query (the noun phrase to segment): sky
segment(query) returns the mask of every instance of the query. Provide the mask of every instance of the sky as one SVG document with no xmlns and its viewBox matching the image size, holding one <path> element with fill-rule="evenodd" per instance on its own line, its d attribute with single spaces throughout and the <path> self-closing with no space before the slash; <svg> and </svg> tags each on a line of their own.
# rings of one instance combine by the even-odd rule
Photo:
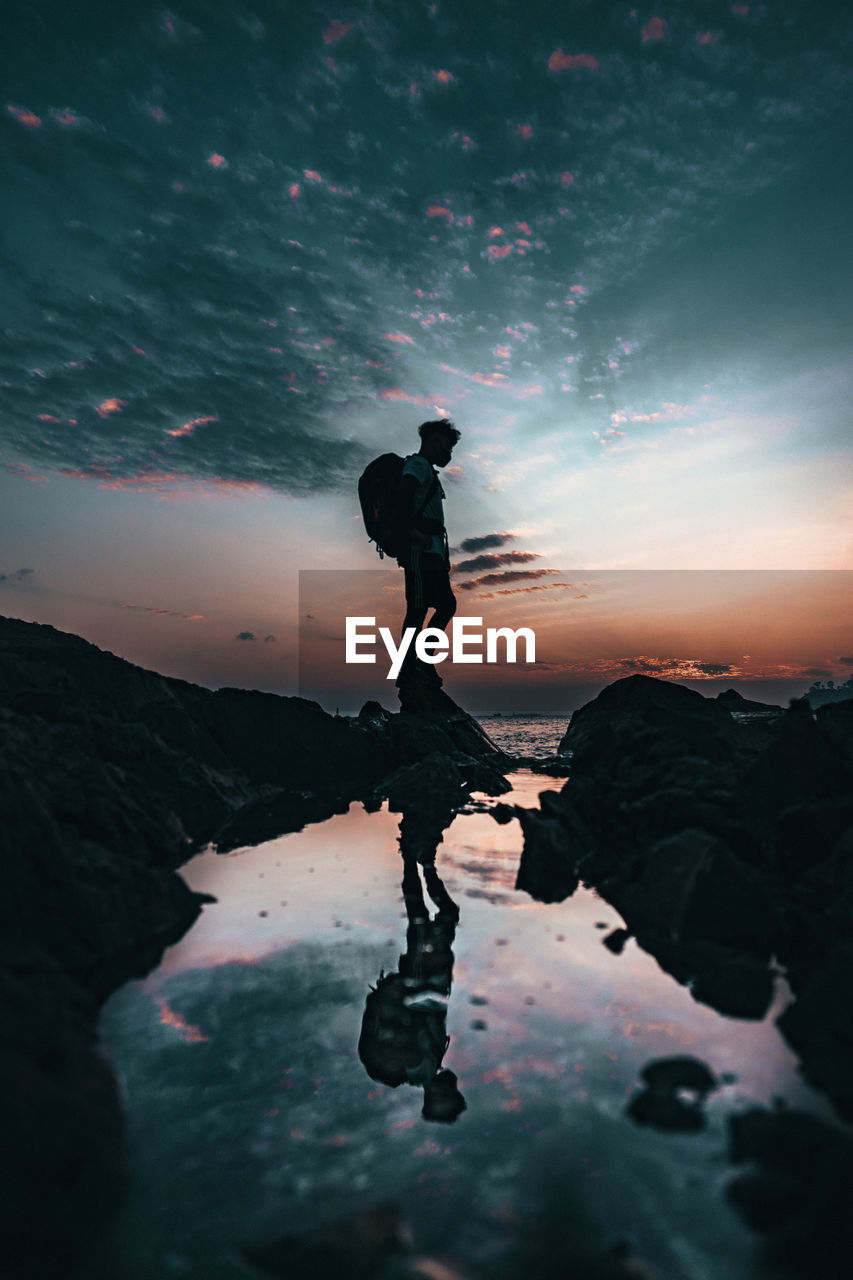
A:
<svg viewBox="0 0 853 1280">
<path fill-rule="evenodd" d="M 376 453 L 414 451 L 419 421 L 449 414 L 463 432 L 444 486 L 460 613 L 536 628 L 543 658 L 534 672 L 495 666 L 476 691 L 477 710 L 567 709 L 567 681 L 592 686 L 634 670 L 768 688 L 779 702 L 819 678 L 847 679 L 851 670 L 851 274 L 850 157 L 853 18 L 839 5 L 694 1 L 645 6 L 591 2 L 327 3 L 47 4 L 36 1 L 4 9 L 0 151 L 3 192 L 0 274 L 0 613 L 69 629 L 139 664 L 205 684 L 299 691 L 299 574 L 386 569 L 365 537 L 355 496 L 358 474 Z M 713 620 L 673 628 L 671 615 L 698 617 L 688 575 L 755 570 L 804 576 L 751 582 L 756 604 L 744 612 L 741 587 L 717 596 Z M 586 605 L 562 583 L 605 582 L 607 610 L 575 625 Z M 686 573 L 661 597 L 606 574 Z"/>
</svg>

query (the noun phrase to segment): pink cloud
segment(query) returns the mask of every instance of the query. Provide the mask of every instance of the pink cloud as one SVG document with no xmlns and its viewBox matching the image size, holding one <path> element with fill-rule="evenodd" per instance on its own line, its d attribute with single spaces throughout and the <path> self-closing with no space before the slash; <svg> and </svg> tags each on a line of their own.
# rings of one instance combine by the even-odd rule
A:
<svg viewBox="0 0 853 1280">
<path fill-rule="evenodd" d="M 215 168 L 224 168 L 228 167 L 228 163 L 225 157 L 219 153 L 213 152 L 208 158 L 208 164 Z"/>
<path fill-rule="evenodd" d="M 49 483 L 48 477 L 36 474 L 28 464 L 14 462 L 4 464 L 7 470 L 13 474 L 17 475 L 32 483 L 39 485 L 44 485 Z"/>
<path fill-rule="evenodd" d="M 188 421 L 180 427 L 169 430 L 167 434 L 173 437 L 179 437 L 191 435 L 197 426 L 218 421 L 218 418 L 214 415 L 207 415 Z"/>
<path fill-rule="evenodd" d="M 586 293 L 586 289 L 583 285 L 579 284 L 575 284 L 570 287 L 571 292 L 583 295 Z"/>
<path fill-rule="evenodd" d="M 158 123 L 165 123 L 167 120 L 167 114 L 162 107 L 148 103 L 146 103 L 146 109 L 150 117 Z"/>
<path fill-rule="evenodd" d="M 697 33 L 695 38 L 697 43 L 701 45 L 709 45 L 714 44 L 718 41 L 718 36 L 716 33 L 708 32 Z"/>
<path fill-rule="evenodd" d="M 288 193 L 291 199 L 295 200 L 299 198 L 301 193 L 300 184 L 296 182 L 289 184 Z"/>
<path fill-rule="evenodd" d="M 247 494 L 261 495 L 267 488 L 258 481 L 215 477 L 206 480 L 187 473 L 167 472 L 155 469 L 147 469 L 125 477 L 113 477 L 106 468 L 93 464 L 88 468 L 63 471 L 62 474 L 82 479 L 95 479 L 99 481 L 98 487 L 106 490 L 148 493 L 161 498 L 177 499 L 195 497 L 232 496 Z"/>
<path fill-rule="evenodd" d="M 575 180 L 573 173 L 570 171 L 565 171 L 560 174 L 560 181 L 563 186 L 570 186 L 574 184 Z"/>
<path fill-rule="evenodd" d="M 540 384 L 526 384 L 517 394 L 522 398 L 528 398 L 541 395 L 543 391 L 543 386 Z"/>
<path fill-rule="evenodd" d="M 353 28 L 354 23 L 345 23 L 339 20 L 333 20 L 325 29 L 322 34 L 323 41 L 327 45 L 331 45 L 346 37 Z"/>
<path fill-rule="evenodd" d="M 450 83 L 454 80 L 454 76 L 447 70 L 442 69 L 433 72 L 433 78 L 438 82 L 444 84 Z"/>
<path fill-rule="evenodd" d="M 431 205 L 426 208 L 426 217 L 443 217 L 452 223 L 454 220 L 454 216 L 450 209 L 442 205 Z"/>
<path fill-rule="evenodd" d="M 391 388 L 380 391 L 380 398 L 389 401 L 401 401 L 425 407 L 432 407 L 434 402 L 425 397 L 412 396 L 404 391 L 400 388 Z"/>
<path fill-rule="evenodd" d="M 668 27 L 667 21 L 659 17 L 652 17 L 641 30 L 641 34 L 642 42 L 646 42 L 655 41 L 663 39 Z"/>
<path fill-rule="evenodd" d="M 322 178 L 319 172 L 309 169 L 303 170 L 305 179 L 314 183 L 322 183 Z"/>
<path fill-rule="evenodd" d="M 499 344 L 494 348 L 494 353 L 498 358 L 507 359 L 511 357 L 511 347 L 508 345 Z"/>
<path fill-rule="evenodd" d="M 505 234 L 502 228 L 498 226 L 494 226 L 489 229 L 487 234 L 489 238 L 496 238 L 504 235 Z"/>
<path fill-rule="evenodd" d="M 561 71 L 569 69 L 587 68 L 593 70 L 599 69 L 600 62 L 592 55 L 588 53 L 581 53 L 573 55 L 565 53 L 562 48 L 558 48 L 550 56 L 548 62 L 549 69 L 553 71 Z"/>
<path fill-rule="evenodd" d="M 533 138 L 533 127 L 529 124 L 518 124 L 515 129 L 515 135 L 527 139 Z"/>
<path fill-rule="evenodd" d="M 515 229 L 527 235 L 532 235 L 532 231 L 527 221 L 515 222 Z"/>
<path fill-rule="evenodd" d="M 510 382 L 506 374 L 495 372 L 488 374 L 477 372 L 473 374 L 468 374 L 452 366 L 441 364 L 441 370 L 488 387 L 504 387 Z"/>
<path fill-rule="evenodd" d="M 104 400 L 95 410 L 99 417 L 106 419 L 112 415 L 120 412 L 126 403 L 126 401 L 113 397 Z"/>
<path fill-rule="evenodd" d="M 26 127 L 35 129 L 41 126 L 41 119 L 33 112 L 27 108 L 14 104 L 7 104 L 6 108 L 7 112 L 21 124 Z"/>
<path fill-rule="evenodd" d="M 75 127 L 81 123 L 81 117 L 68 107 L 63 109 L 51 109 L 51 115 L 55 122 L 63 127 Z"/>
<path fill-rule="evenodd" d="M 189 1043 L 207 1042 L 209 1038 L 198 1026 L 187 1023 L 183 1015 L 172 1009 L 165 998 L 160 998 L 158 1002 L 160 1010 L 159 1022 L 163 1025 L 168 1026 L 177 1031 L 182 1040 Z"/>
<path fill-rule="evenodd" d="M 414 341 L 410 336 L 398 331 L 393 333 L 389 332 L 382 335 L 389 341 L 402 344 L 406 343 L 414 345 Z"/>
<path fill-rule="evenodd" d="M 748 15 L 749 11 L 749 5 L 740 3 L 731 5 L 732 13 L 740 17 L 744 17 Z"/>
<path fill-rule="evenodd" d="M 496 245 L 489 245 L 487 251 L 488 256 L 491 261 L 496 261 L 505 258 L 513 252 L 513 246 L 509 245 L 500 246 Z"/>
</svg>

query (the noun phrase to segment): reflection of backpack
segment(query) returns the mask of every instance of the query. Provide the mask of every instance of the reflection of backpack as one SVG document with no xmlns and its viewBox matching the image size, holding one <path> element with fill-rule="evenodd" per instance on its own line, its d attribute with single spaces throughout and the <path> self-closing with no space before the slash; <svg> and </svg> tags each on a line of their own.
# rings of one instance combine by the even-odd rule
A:
<svg viewBox="0 0 853 1280">
<path fill-rule="evenodd" d="M 399 494 L 405 460 L 392 452 L 380 456 L 371 462 L 359 478 L 358 491 L 362 513 L 368 538 L 375 543 L 380 557 L 387 555 L 396 558 L 404 556 L 408 548 L 408 530 L 403 525 L 399 504 Z M 429 488 L 423 501 L 413 516 L 416 521 L 438 486 L 438 479 L 434 474 L 434 483 Z"/>
</svg>

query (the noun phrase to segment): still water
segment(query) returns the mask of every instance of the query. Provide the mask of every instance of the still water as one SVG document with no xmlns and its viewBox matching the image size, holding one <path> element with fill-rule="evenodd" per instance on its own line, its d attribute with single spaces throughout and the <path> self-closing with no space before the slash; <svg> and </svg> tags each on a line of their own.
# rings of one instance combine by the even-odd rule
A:
<svg viewBox="0 0 853 1280">
<path fill-rule="evenodd" d="M 175 1276 L 214 1280 L 258 1275 L 238 1249 L 301 1232 L 382 1201 L 400 1204 L 423 1276 L 509 1276 L 566 1269 L 576 1252 L 598 1252 L 624 1241 L 660 1280 L 740 1280 L 759 1275 L 753 1239 L 724 1203 L 726 1115 L 778 1097 L 823 1113 L 773 1026 L 786 998 L 782 981 L 773 1009 L 763 1024 L 728 1019 L 697 1003 L 632 942 L 617 956 L 601 943 L 622 922 L 612 908 L 583 887 L 563 904 L 541 905 L 514 888 L 522 835 L 516 821 L 501 827 L 485 811 L 457 815 L 437 850 L 434 874 L 409 864 L 405 909 L 397 815 L 353 805 L 348 813 L 249 850 L 201 854 L 182 870 L 190 885 L 218 899 L 150 977 L 121 989 L 106 1006 L 101 1031 L 126 1101 L 132 1177 L 129 1199 L 102 1274 L 134 1280 Z M 706 1101 L 706 1128 L 697 1134 L 665 1133 L 635 1125 L 625 1112 L 645 1063 L 674 1053 L 697 1056 L 724 1082 Z M 418 951 L 421 979 L 409 983 L 407 1005 L 420 1008 L 421 1057 L 412 1082 L 393 1087 L 368 1075 L 370 1031 L 388 1022 L 371 993 L 384 975 L 389 992 L 412 970 Z M 453 1123 L 424 1118 L 425 1083 L 437 1066 L 457 1077 L 452 1092 L 465 1106 Z M 538 792 L 564 783 L 521 771 L 508 802 L 535 805 Z M 391 1260 L 382 1276 L 409 1276 L 411 1261 Z"/>
</svg>

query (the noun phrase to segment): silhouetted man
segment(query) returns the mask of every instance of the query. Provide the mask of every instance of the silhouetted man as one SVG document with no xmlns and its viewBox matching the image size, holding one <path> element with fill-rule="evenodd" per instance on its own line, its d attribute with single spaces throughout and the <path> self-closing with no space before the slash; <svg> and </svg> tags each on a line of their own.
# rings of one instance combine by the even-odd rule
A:
<svg viewBox="0 0 853 1280">
<path fill-rule="evenodd" d="M 451 587 L 449 573 L 449 553 L 443 508 L 444 493 L 435 468 L 448 465 L 460 433 L 449 419 L 424 422 L 418 429 L 421 440 L 420 450 L 406 459 L 403 469 L 400 491 L 400 520 L 407 533 L 408 549 L 401 561 L 405 572 L 406 613 L 402 630 L 413 626 L 417 632 L 422 629 L 429 606 L 434 610 L 429 626 L 445 630 L 456 611 L 456 600 Z M 437 685 L 442 683 L 435 666 L 422 664 L 414 656 L 414 641 L 408 651 L 396 684 L 420 678 Z"/>
</svg>

